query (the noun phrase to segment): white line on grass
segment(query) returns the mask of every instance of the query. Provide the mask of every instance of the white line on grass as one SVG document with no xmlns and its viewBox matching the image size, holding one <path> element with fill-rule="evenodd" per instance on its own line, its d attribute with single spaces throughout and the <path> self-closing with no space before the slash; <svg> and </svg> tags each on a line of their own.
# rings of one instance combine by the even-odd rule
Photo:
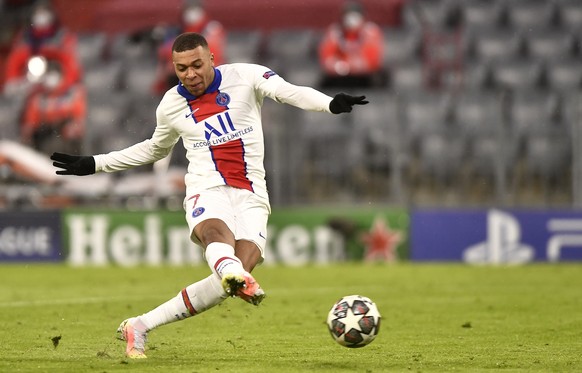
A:
<svg viewBox="0 0 582 373">
<path fill-rule="evenodd" d="M 159 299 L 159 297 L 155 297 L 151 296 L 129 296 L 107 297 L 89 297 L 66 299 L 54 299 L 38 300 L 16 301 L 0 302 L 0 308 L 13 308 L 37 306 L 69 305 L 72 304 L 88 304 L 132 300 L 150 300 Z"/>
<path fill-rule="evenodd" d="M 135 295 L 129 296 L 113 296 L 72 298 L 64 299 L 54 299 L 32 300 L 12 301 L 0 302 L 0 309 L 5 308 L 16 308 L 27 307 L 46 306 L 103 303 L 125 301 L 163 301 L 165 298 L 163 294 L 156 296 L 149 294 L 140 296 Z M 267 293 L 272 296 L 275 295 L 299 293 L 304 295 L 309 294 L 331 294 L 338 293 L 339 288 L 329 287 L 312 287 L 308 288 L 270 288 Z M 341 292 L 338 296 L 343 296 L 351 294 L 357 294 L 366 295 L 366 293 L 371 291 L 378 292 L 386 289 L 381 286 L 376 285 L 372 286 L 356 286 L 342 287 Z"/>
</svg>

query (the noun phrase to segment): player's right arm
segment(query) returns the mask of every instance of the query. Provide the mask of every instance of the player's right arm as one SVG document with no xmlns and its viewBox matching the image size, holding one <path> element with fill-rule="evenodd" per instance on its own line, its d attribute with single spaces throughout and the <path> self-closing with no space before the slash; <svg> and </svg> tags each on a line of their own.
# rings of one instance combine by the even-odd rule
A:
<svg viewBox="0 0 582 373">
<path fill-rule="evenodd" d="M 54 153 L 51 157 L 54 166 L 62 169 L 55 172 L 59 175 L 76 175 L 81 176 L 93 174 L 97 172 L 112 172 L 124 170 L 134 167 L 153 163 L 168 156 L 179 138 L 179 134 L 171 127 L 166 115 L 163 112 L 163 107 L 161 103 L 156 113 L 158 123 L 152 137 L 148 139 L 124 149 L 104 154 L 89 156 L 78 156 L 59 153 Z"/>
</svg>

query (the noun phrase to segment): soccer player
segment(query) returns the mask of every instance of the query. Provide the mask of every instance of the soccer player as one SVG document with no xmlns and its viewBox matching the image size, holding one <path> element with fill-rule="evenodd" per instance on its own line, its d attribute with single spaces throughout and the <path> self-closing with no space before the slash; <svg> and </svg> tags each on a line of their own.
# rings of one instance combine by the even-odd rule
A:
<svg viewBox="0 0 582 373">
<path fill-rule="evenodd" d="M 147 313 L 124 320 L 119 327 L 120 338 L 126 341 L 126 355 L 130 358 L 145 358 L 147 333 L 156 327 L 199 314 L 220 303 L 229 296 L 238 297 L 257 306 L 266 295 L 250 273 L 263 259 L 267 230 L 267 221 L 270 210 L 263 163 L 264 149 L 260 110 L 264 97 L 304 109 L 337 114 L 351 111 L 353 105 L 368 104 L 363 95 L 355 97 L 340 92 L 333 98 L 312 88 L 292 85 L 266 67 L 254 64 L 238 63 L 214 67 L 213 56 L 204 37 L 196 33 L 183 33 L 174 40 L 172 57 L 179 84 L 166 92 L 156 111 L 157 125 L 151 138 L 122 150 L 93 156 L 82 156 L 54 153 L 51 157 L 59 175 L 88 175 L 98 172 L 111 172 L 151 163 L 166 157 L 181 136 L 186 149 L 189 166 L 185 177 L 186 191 L 184 206 L 192 241 L 203 246 L 205 258 L 212 272 L 208 277 L 186 287 L 173 298 Z"/>
</svg>

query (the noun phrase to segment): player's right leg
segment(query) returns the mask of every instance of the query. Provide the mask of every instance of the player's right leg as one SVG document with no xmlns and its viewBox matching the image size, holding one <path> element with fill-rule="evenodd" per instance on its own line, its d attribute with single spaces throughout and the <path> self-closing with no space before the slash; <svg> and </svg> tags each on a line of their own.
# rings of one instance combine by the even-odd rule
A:
<svg viewBox="0 0 582 373">
<path fill-rule="evenodd" d="M 258 263 L 262 258 L 260 251 L 254 242 L 243 240 L 238 240 L 234 246 L 221 241 L 230 241 L 233 239 L 232 234 L 224 222 L 218 219 L 209 219 L 198 224 L 195 228 L 196 234 L 200 237 L 202 242 L 210 242 L 206 247 L 205 256 L 209 265 L 212 269 L 214 273 L 222 279 L 222 285 L 225 291 L 229 296 L 238 297 L 254 305 L 259 305 L 265 297 L 265 294 L 250 272 Z"/>
<path fill-rule="evenodd" d="M 217 187 L 209 190 L 202 191 L 186 199 L 185 203 L 186 219 L 191 230 L 191 238 L 193 242 L 201 245 L 205 251 L 204 256 L 213 273 L 222 279 L 222 285 L 226 293 L 231 296 L 238 296 L 251 304 L 258 305 L 264 297 L 264 292 L 250 273 L 255 266 L 262 260 L 262 252 L 252 240 L 264 240 L 260 236 L 260 232 L 265 232 L 268 213 L 268 208 L 257 209 L 255 202 L 244 206 L 247 211 L 241 209 L 243 202 L 255 195 L 248 191 L 225 187 Z M 254 224 L 250 234 L 246 228 L 241 231 L 242 222 L 247 220 L 257 221 L 258 228 Z M 259 216 L 249 215 L 249 211 L 259 211 Z"/>
<path fill-rule="evenodd" d="M 223 277 L 222 282 L 223 287 L 226 293 L 233 297 L 237 296 L 245 301 L 254 305 L 259 305 L 266 296 L 265 292 L 262 289 L 251 274 L 247 272 L 240 274 L 227 274 Z"/>
<path fill-rule="evenodd" d="M 258 283 L 250 273 L 258 263 L 262 261 L 262 254 L 256 243 L 245 239 L 236 240 L 235 251 L 235 255 L 241 262 L 245 272 L 234 274 L 228 274 L 222 277 L 222 283 L 227 294 L 231 296 L 237 296 L 249 303 L 256 305 L 260 304 L 266 295 Z"/>
</svg>

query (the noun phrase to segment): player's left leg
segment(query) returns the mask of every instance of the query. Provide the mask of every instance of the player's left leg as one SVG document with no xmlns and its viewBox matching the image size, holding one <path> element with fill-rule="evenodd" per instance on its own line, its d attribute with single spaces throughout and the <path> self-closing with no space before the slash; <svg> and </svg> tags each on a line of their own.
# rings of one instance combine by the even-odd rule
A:
<svg viewBox="0 0 582 373">
<path fill-rule="evenodd" d="M 156 308 L 144 314 L 123 321 L 117 330 L 119 339 L 126 341 L 126 355 L 131 358 L 145 358 L 145 347 L 147 340 L 147 333 L 156 327 L 193 316 L 197 315 L 209 309 L 222 302 L 227 296 L 222 286 L 220 278 L 213 274 L 204 279 L 188 286 L 174 297 Z"/>
</svg>

